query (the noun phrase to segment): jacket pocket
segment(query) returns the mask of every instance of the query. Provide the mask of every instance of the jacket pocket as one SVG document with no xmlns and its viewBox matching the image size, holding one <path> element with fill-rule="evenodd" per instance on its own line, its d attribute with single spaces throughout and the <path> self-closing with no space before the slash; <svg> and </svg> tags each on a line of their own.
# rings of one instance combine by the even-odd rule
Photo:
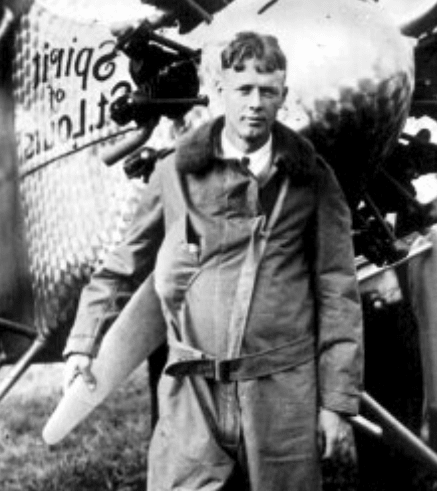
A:
<svg viewBox="0 0 437 491">
<path fill-rule="evenodd" d="M 187 214 L 185 214 L 173 224 L 168 231 L 157 256 L 155 268 L 155 287 L 158 294 L 164 304 L 173 311 L 179 310 L 185 297 L 185 293 L 196 276 L 199 272 L 201 267 L 202 243 L 201 237 L 196 233 Z"/>
</svg>

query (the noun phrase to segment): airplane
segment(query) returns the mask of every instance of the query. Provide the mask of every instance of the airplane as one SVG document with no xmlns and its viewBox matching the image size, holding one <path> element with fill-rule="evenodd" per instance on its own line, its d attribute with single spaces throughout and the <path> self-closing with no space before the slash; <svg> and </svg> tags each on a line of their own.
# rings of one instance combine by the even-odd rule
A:
<svg viewBox="0 0 437 491">
<path fill-rule="evenodd" d="M 110 2 L 103 8 L 92 1 L 60 2 L 45 0 L 14 2 L 2 2 L 1 53 L 3 64 L 0 83 L 2 168 L 0 292 L 0 364 L 15 364 L 0 385 L 0 400 L 6 395 L 31 363 L 61 361 L 64 342 L 72 325 L 80 290 L 104 255 L 123 235 L 145 181 L 159 157 L 171 148 L 180 133 L 204 120 L 217 110 L 213 87 L 206 87 L 209 65 L 199 81 L 196 69 L 218 41 L 237 27 L 232 19 L 245 18 L 253 28 L 274 30 L 286 43 L 287 56 L 300 68 L 294 72 L 288 103 L 281 118 L 306 135 L 334 167 L 353 211 L 357 264 L 364 296 L 369 297 L 372 315 L 388 301 L 380 292 L 383 275 L 410 261 L 412 240 L 426 233 L 437 221 L 434 201 L 419 202 L 412 181 L 436 172 L 437 147 L 428 128 L 406 133 L 406 123 L 424 118 L 437 119 L 436 108 L 437 79 L 435 73 L 437 2 L 428 0 L 407 1 L 319 0 L 313 2 L 221 0 L 163 0 Z M 133 25 L 129 29 L 108 27 L 115 19 Z M 427 240 L 416 255 L 431 250 Z"/>
</svg>

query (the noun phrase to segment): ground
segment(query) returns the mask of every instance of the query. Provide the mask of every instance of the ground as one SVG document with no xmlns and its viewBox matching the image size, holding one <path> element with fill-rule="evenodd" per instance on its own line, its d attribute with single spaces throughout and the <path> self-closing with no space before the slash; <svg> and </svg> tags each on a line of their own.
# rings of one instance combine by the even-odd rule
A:
<svg viewBox="0 0 437 491">
<path fill-rule="evenodd" d="M 141 366 L 120 389 L 116 391 L 78 428 L 61 443 L 52 447 L 47 446 L 41 438 L 42 427 L 61 396 L 62 364 L 32 366 L 0 405 L 0 491 L 139 491 L 145 488 L 147 446 L 149 438 L 149 403 L 147 387 L 147 365 Z M 7 368 L 0 370 L 0 378 L 4 373 Z"/>
<path fill-rule="evenodd" d="M 147 364 L 143 365 L 84 422 L 58 445 L 49 448 L 42 439 L 41 432 L 61 395 L 62 364 L 32 366 L 4 400 L 0 404 L 0 491 L 145 491 L 147 449 L 150 435 L 150 402 L 148 393 Z M 352 461 L 342 461 L 324 463 L 324 491 L 354 491 L 358 489 L 356 466 Z M 429 480 L 414 485 L 414 491 L 431 491 L 437 489 Z M 0 372 L 1 379 L 9 368 L 3 368 Z"/>
</svg>

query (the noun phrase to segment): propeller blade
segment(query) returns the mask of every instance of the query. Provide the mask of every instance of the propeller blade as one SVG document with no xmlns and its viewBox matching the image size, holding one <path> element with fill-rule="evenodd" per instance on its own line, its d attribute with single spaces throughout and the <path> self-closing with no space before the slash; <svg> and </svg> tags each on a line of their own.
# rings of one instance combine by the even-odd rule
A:
<svg viewBox="0 0 437 491">
<path fill-rule="evenodd" d="M 91 391 L 84 382 L 82 377 L 78 376 L 67 390 L 43 429 L 42 435 L 45 442 L 50 445 L 57 444 L 75 428 L 122 382 L 154 351 L 165 341 L 166 332 L 159 301 L 154 290 L 152 274 L 135 293 L 103 339 L 98 355 L 92 365 L 92 370 L 97 382 L 96 388 Z"/>
</svg>

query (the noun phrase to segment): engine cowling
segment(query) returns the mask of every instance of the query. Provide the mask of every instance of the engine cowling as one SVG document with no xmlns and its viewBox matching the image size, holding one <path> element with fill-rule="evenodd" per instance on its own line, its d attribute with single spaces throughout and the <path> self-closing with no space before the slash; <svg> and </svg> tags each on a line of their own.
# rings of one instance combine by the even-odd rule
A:
<svg viewBox="0 0 437 491">
<path fill-rule="evenodd" d="M 215 15 L 211 25 L 204 24 L 182 38 L 203 49 L 205 79 L 214 79 L 214 64 L 218 62 L 219 46 L 242 29 L 240 20 L 244 18 L 244 30 L 252 30 L 276 35 L 289 61 L 288 83 L 290 91 L 281 119 L 291 127 L 307 135 L 335 169 L 351 202 L 356 202 L 367 183 L 392 149 L 407 118 L 414 84 L 413 40 L 403 36 L 393 18 L 377 3 L 365 1 L 335 0 L 314 0 L 310 2 L 293 2 L 282 0 L 274 2 L 237 0 Z M 212 103 L 210 110 L 214 113 L 220 112 L 220 105 Z M 213 83 L 208 89 L 210 97 L 214 102 Z"/>
</svg>

